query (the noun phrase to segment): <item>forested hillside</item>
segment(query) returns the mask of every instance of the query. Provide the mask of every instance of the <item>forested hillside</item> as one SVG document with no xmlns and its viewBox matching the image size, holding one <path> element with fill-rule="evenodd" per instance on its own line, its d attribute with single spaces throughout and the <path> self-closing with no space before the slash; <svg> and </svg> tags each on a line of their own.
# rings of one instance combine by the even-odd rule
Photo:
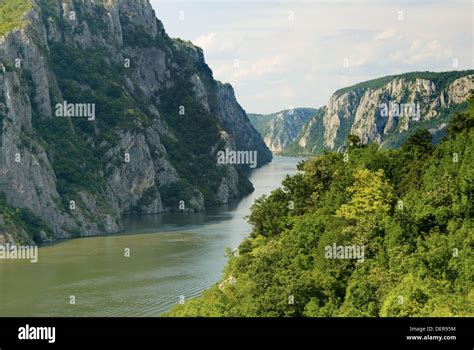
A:
<svg viewBox="0 0 474 350">
<path fill-rule="evenodd" d="M 285 179 L 282 188 L 274 190 L 271 195 L 257 200 L 248 219 L 254 229 L 249 238 L 242 243 L 237 254 L 231 254 L 221 283 L 208 290 L 201 297 L 175 307 L 167 316 L 372 316 L 474 316 L 473 222 L 474 166 L 474 96 L 470 95 L 468 112 L 454 114 L 447 127 L 447 136 L 437 145 L 433 147 L 431 134 L 426 129 L 417 129 L 398 150 L 384 150 L 374 143 L 363 145 L 358 137 L 349 135 L 347 153 L 325 153 L 299 164 L 300 174 Z M 356 247 L 358 254 L 351 256 L 344 247 Z"/>
</svg>

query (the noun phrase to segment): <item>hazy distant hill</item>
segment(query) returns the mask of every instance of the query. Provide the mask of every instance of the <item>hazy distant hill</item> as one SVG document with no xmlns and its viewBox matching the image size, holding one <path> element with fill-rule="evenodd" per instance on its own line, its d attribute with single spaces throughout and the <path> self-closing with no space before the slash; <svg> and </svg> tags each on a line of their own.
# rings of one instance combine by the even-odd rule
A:
<svg viewBox="0 0 474 350">
<path fill-rule="evenodd" d="M 259 133 L 262 135 L 266 144 L 272 152 L 277 153 L 281 152 L 290 144 L 296 140 L 302 129 L 316 112 L 316 110 L 311 108 L 298 108 L 290 110 L 286 110 L 267 115 L 257 114 L 248 114 L 250 120 Z"/>
</svg>

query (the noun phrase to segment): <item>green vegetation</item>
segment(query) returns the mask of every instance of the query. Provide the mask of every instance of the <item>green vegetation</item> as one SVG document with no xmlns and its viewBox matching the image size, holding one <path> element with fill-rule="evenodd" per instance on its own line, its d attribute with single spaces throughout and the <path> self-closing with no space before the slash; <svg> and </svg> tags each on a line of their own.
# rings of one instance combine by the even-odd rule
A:
<svg viewBox="0 0 474 350">
<path fill-rule="evenodd" d="M 136 14 L 121 14 L 120 20 L 122 24 L 123 32 L 123 41 L 126 46 L 133 47 L 144 47 L 142 48 L 150 47 L 150 45 L 155 45 L 161 49 L 165 49 L 166 45 L 166 38 L 160 35 L 154 37 L 143 27 L 132 24 L 129 17 Z M 102 22 L 98 22 L 101 23 L 106 29 L 106 23 Z M 97 31 L 105 29 L 103 28 L 96 28 Z M 102 19 L 105 17 L 101 17 Z"/>
<path fill-rule="evenodd" d="M 152 39 L 142 28 L 132 24 L 129 17 L 134 14 L 124 14 L 121 18 L 123 26 L 124 46 L 171 48 L 175 60 L 181 68 L 171 72 L 174 86 L 156 93 L 152 98 L 145 98 L 140 90 L 130 91 L 125 80 L 130 71 L 121 64 L 109 60 L 110 55 L 105 48 L 81 49 L 59 42 L 50 42 L 47 55 L 49 67 L 57 78 L 59 90 L 52 86 L 50 91 L 53 114 L 56 104 L 65 100 L 69 103 L 94 104 L 97 118 L 94 122 L 81 118 L 57 118 L 41 114 L 33 102 L 33 126 L 36 132 L 34 136 L 44 145 L 57 177 L 57 188 L 65 205 L 77 196 L 77 192 L 82 190 L 94 194 L 102 193 L 104 186 L 104 176 L 110 168 L 106 166 L 111 163 L 119 167 L 122 160 L 116 157 L 107 161 L 106 152 L 115 147 L 126 132 L 146 134 L 155 117 L 148 108 L 151 104 L 157 108 L 176 138 L 163 136 L 161 140 L 165 146 L 169 158 L 182 180 L 169 188 L 151 188 L 133 209 L 140 212 L 140 207 L 151 203 L 160 191 L 164 204 L 177 208 L 176 198 L 187 201 L 194 195 L 193 189 L 198 189 L 203 193 L 207 205 L 212 205 L 225 170 L 217 167 L 215 154 L 225 146 L 220 140 L 220 127 L 216 118 L 197 102 L 188 79 L 192 74 L 200 73 L 206 86 L 211 91 L 216 88 L 212 73 L 204 63 L 197 65 L 190 50 L 198 50 L 188 43 L 180 40 L 172 40 L 163 34 Z M 44 21 L 54 20 L 64 33 L 74 30 L 50 3 L 42 1 L 41 6 Z M 103 9 L 102 4 L 92 15 L 79 11 L 76 16 L 89 22 L 93 34 L 103 31 Z M 30 91 L 36 90 L 31 75 L 25 71 L 23 76 Z M 241 179 L 239 185 L 247 194 L 253 188 L 247 179 Z M 185 115 L 178 114 L 181 106 L 185 106 Z M 210 95 L 208 104 L 216 103 Z M 156 151 L 150 143 L 151 152 Z M 27 139 L 24 146 L 28 146 Z"/>
<path fill-rule="evenodd" d="M 371 80 L 340 89 L 335 92 L 335 96 L 340 96 L 350 91 L 355 90 L 361 89 L 363 90 L 380 88 L 387 84 L 394 79 L 398 78 L 402 78 L 408 81 L 414 81 L 417 79 L 424 79 L 433 81 L 437 86 L 438 88 L 442 89 L 443 88 L 455 80 L 468 74 L 474 73 L 474 70 L 469 70 L 465 71 L 459 71 L 443 72 L 441 73 L 425 71 L 427 72 L 413 72 L 396 75 L 388 76 Z"/>
<path fill-rule="evenodd" d="M 270 123 L 275 116 L 275 114 L 264 115 L 260 114 L 253 114 L 249 113 L 248 117 L 254 127 L 259 133 L 262 137 L 264 137 L 269 133 L 270 129 Z"/>
<path fill-rule="evenodd" d="M 73 131 L 70 120 L 64 119 L 43 119 L 35 116 L 34 120 L 34 125 L 37 132 L 42 136 L 43 144 L 51 159 L 57 179 L 57 188 L 60 195 L 63 196 L 66 202 L 74 198 L 77 192 L 82 189 L 86 189 L 92 193 L 99 193 L 103 179 L 100 175 L 102 164 L 96 157 L 85 141 Z"/>
<path fill-rule="evenodd" d="M 32 8 L 33 3 L 29 0 L 0 0 L 0 36 L 4 35 L 10 31 L 14 29 L 19 28 L 24 26 L 28 23 L 24 18 L 25 13 Z"/>
<path fill-rule="evenodd" d="M 0 192 L 0 214 L 3 218 L 7 231 L 12 234 L 18 234 L 18 230 L 22 230 L 28 234 L 32 238 L 35 243 L 41 243 L 42 239 L 42 233 L 47 237 L 52 237 L 53 233 L 50 227 L 43 221 L 35 215 L 28 209 L 24 208 L 13 208 L 8 205 L 5 194 Z M 21 236 L 18 237 L 21 241 Z"/>
<path fill-rule="evenodd" d="M 219 168 L 216 163 L 217 151 L 225 149 L 225 144 L 220 137 L 221 128 L 218 124 L 218 120 L 197 101 L 187 77 L 198 74 L 202 77 L 207 90 L 213 92 L 216 88 L 216 83 L 212 80 L 204 77 L 212 77 L 212 73 L 205 64 L 200 64 L 190 60 L 194 55 L 191 51 L 198 50 L 188 42 L 173 38 L 173 53 L 176 61 L 180 67 L 180 72 L 173 72 L 172 79 L 174 86 L 163 91 L 160 95 L 160 112 L 178 139 L 167 137 L 162 137 L 162 141 L 166 148 L 170 161 L 181 177 L 187 184 L 182 181 L 167 187 L 161 188 L 162 199 L 165 204 L 176 207 L 177 203 L 176 199 L 187 200 L 192 196 L 192 187 L 199 189 L 203 195 L 207 205 L 216 204 L 215 197 L 222 179 L 225 174 L 225 168 Z M 239 188 L 243 194 L 251 193 L 253 187 L 239 168 Z M 211 107 L 217 103 L 214 99 L 216 94 L 210 93 L 208 102 Z"/>
<path fill-rule="evenodd" d="M 300 133 L 299 137 L 285 149 L 281 155 L 294 156 L 321 154 L 326 148 L 324 144 L 324 130 L 325 130 L 323 122 L 324 115 L 326 111 L 326 107 L 316 109 L 316 114 L 312 117 L 312 124 L 308 123 Z M 302 136 L 306 135 L 308 127 L 310 130 L 308 138 L 309 146 L 307 151 L 303 152 L 301 151 L 303 150 L 299 144 Z"/>
<path fill-rule="evenodd" d="M 474 245 L 474 95 L 466 113 L 458 113 L 450 119 L 446 136 L 439 145 L 433 147 L 430 133 L 422 128 L 410 135 L 399 150 L 382 150 L 376 144 L 362 145 L 356 137 L 350 137 L 347 154 L 329 153 L 314 157 L 299 165 L 300 173 L 283 181 L 283 187 L 256 201 L 248 218 L 253 227 L 252 235 L 240 245 L 239 256 L 229 256 L 222 283 L 183 305 L 176 305 L 167 316 L 235 316 L 254 317 L 302 316 L 311 317 L 338 316 L 374 317 L 437 316 L 474 316 L 474 258 L 472 249 Z M 326 248 L 334 246 L 361 246 L 365 248 L 363 259 L 327 259 Z"/>
<path fill-rule="evenodd" d="M 79 119 L 57 118 L 41 115 L 33 103 L 33 126 L 51 161 L 57 178 L 57 188 L 65 204 L 76 197 L 78 191 L 83 190 L 96 194 L 102 192 L 107 162 L 103 162 L 106 151 L 117 144 L 117 130 L 126 131 L 141 130 L 150 125 L 151 119 L 141 109 L 143 105 L 138 97 L 128 95 L 123 88 L 124 69 L 108 63 L 102 50 L 81 50 L 59 43 L 50 43 L 51 53 L 49 60 L 50 65 L 57 78 L 63 99 L 70 103 L 87 103 L 95 105 L 96 121 L 92 123 L 84 118 Z M 53 114 L 57 103 L 64 103 L 58 99 L 59 92 L 51 90 Z M 33 81 L 27 79 L 30 88 L 34 89 Z"/>
<path fill-rule="evenodd" d="M 178 209 L 178 203 L 182 200 L 186 202 L 192 198 L 193 194 L 192 187 L 184 181 L 181 180 L 166 186 L 162 186 L 160 190 L 161 190 L 161 194 L 163 198 L 163 203 L 168 207 L 172 208 L 176 210 Z"/>
</svg>

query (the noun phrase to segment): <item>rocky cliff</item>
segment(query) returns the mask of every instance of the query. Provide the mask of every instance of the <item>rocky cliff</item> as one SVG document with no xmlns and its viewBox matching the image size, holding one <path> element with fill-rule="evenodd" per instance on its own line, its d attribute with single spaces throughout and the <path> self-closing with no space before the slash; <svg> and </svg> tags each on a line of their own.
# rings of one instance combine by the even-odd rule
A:
<svg viewBox="0 0 474 350">
<path fill-rule="evenodd" d="M 390 76 L 366 82 L 342 89 L 334 93 L 326 106 L 318 111 L 303 128 L 296 141 L 284 150 L 289 153 L 316 153 L 326 150 L 337 150 L 344 144 L 349 134 L 354 134 L 360 137 L 363 143 L 375 142 L 385 147 L 397 147 L 415 129 L 421 127 L 428 128 L 437 140 L 442 135 L 447 120 L 452 113 L 466 108 L 470 90 L 474 88 L 474 71 L 456 71 L 439 73 L 425 72 L 415 72 L 394 76 Z"/>
<path fill-rule="evenodd" d="M 28 236 L 38 241 L 120 231 L 122 215 L 133 212 L 147 214 L 173 210 L 204 210 L 207 205 L 226 203 L 251 191 L 252 187 L 245 175 L 248 164 L 217 164 L 217 153 L 225 149 L 257 152 L 259 165 L 270 162 L 272 155 L 235 98 L 232 87 L 214 80 L 201 49 L 188 42 L 170 38 L 147 0 L 6 0 L 0 4 L 15 22 L 0 34 L 0 191 L 5 199 L 0 208 L 3 213 L 3 237 L 16 240 L 7 228 L 17 227 L 23 241 L 28 240 L 23 231 L 36 231 Z M 26 8 L 26 12 L 15 14 L 14 10 Z"/>
<path fill-rule="evenodd" d="M 279 153 L 286 149 L 290 144 L 296 140 L 302 129 L 316 112 L 316 110 L 311 108 L 295 108 L 297 109 L 286 110 L 271 114 L 266 115 L 258 114 L 248 114 L 249 119 L 257 130 L 262 136 L 266 144 L 272 152 Z"/>
</svg>

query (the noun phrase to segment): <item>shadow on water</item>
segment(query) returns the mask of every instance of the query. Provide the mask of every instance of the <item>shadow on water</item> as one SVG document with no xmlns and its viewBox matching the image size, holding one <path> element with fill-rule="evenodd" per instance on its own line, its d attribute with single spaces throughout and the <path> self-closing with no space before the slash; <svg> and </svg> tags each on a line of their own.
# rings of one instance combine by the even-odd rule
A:
<svg viewBox="0 0 474 350">
<path fill-rule="evenodd" d="M 207 208 L 205 212 L 189 213 L 164 213 L 148 215 L 125 215 L 122 220 L 124 229 L 120 234 L 124 235 L 144 233 L 154 233 L 158 227 L 161 232 L 167 232 L 178 231 L 184 229 L 192 229 L 199 226 L 233 219 L 232 213 L 239 205 L 239 201 L 235 201 L 224 205 L 214 206 Z"/>
</svg>

